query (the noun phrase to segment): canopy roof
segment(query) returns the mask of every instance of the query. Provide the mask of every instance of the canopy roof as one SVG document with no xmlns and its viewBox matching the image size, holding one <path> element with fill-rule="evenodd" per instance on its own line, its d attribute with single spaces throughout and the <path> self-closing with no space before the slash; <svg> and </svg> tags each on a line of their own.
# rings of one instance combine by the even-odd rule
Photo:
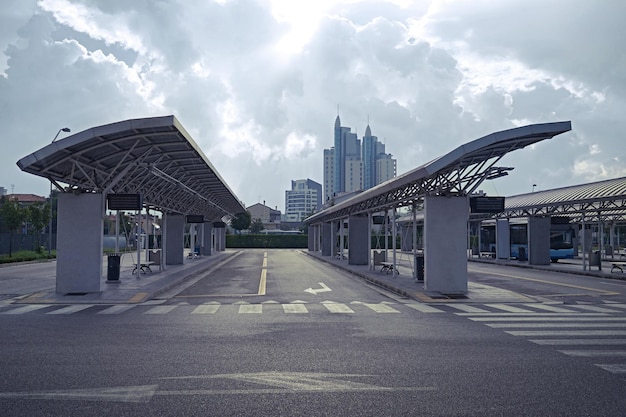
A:
<svg viewBox="0 0 626 417">
<path fill-rule="evenodd" d="M 506 175 L 514 168 L 506 167 L 496 167 L 495 164 L 507 153 L 541 141 L 571 130 L 571 121 L 529 125 L 493 133 L 460 146 L 447 154 L 386 182 L 374 187 L 338 204 L 321 211 L 306 219 L 308 224 L 336 219 L 356 214 L 379 211 L 390 208 L 411 205 L 420 201 L 427 195 L 468 195 L 475 191 L 485 179 L 492 179 Z"/>
<path fill-rule="evenodd" d="M 581 221 L 584 213 L 586 221 L 602 219 L 600 220 L 626 221 L 626 177 L 613 179 L 537 192 L 508 197 L 505 201 L 505 211 L 493 217 L 507 218 L 547 215 L 566 216 L 575 221 Z"/>
<path fill-rule="evenodd" d="M 47 178 L 65 191 L 111 193 L 141 193 L 146 206 L 162 211 L 201 215 L 208 221 L 213 221 L 245 211 L 244 207 L 197 145 L 174 116 L 167 116 L 128 120 L 95 127 L 58 140 L 19 160 L 17 164 L 21 170 Z M 62 188 L 59 183 L 68 184 Z"/>
</svg>

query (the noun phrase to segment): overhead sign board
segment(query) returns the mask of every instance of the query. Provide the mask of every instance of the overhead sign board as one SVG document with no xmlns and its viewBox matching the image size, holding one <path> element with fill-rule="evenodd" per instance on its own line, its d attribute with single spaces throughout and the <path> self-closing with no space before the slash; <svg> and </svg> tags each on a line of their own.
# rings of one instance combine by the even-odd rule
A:
<svg viewBox="0 0 626 417">
<path fill-rule="evenodd" d="M 204 223 L 204 219 L 203 215 L 187 215 L 186 218 L 186 222 L 189 223 Z"/>
<path fill-rule="evenodd" d="M 109 210 L 142 210 L 142 201 L 141 194 L 107 194 L 107 206 Z"/>
<path fill-rule="evenodd" d="M 471 213 L 499 213 L 504 211 L 505 201 L 505 197 L 470 197 L 470 207 Z"/>
</svg>

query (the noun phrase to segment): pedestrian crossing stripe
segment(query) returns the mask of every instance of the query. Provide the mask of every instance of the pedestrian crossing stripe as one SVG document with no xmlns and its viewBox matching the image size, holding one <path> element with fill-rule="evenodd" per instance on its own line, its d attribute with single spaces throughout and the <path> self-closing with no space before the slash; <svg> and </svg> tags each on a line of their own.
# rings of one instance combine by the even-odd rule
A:
<svg viewBox="0 0 626 417">
<path fill-rule="evenodd" d="M 135 308 L 150 308 L 142 314 L 153 315 L 161 315 L 170 313 L 181 307 L 193 307 L 191 314 L 215 314 L 222 311 L 225 306 L 236 307 L 238 314 L 262 314 L 265 308 L 276 311 L 272 306 L 280 306 L 284 314 L 304 314 L 317 311 L 310 306 L 321 305 L 326 311 L 336 314 L 352 314 L 365 308 L 378 314 L 399 314 L 406 308 L 427 314 L 452 312 L 456 315 L 466 317 L 473 321 L 492 324 L 494 328 L 512 327 L 507 322 L 530 323 L 534 321 L 553 322 L 616 322 L 611 327 L 625 327 L 617 322 L 626 322 L 626 317 L 612 317 L 611 314 L 623 314 L 622 304 L 581 305 L 570 305 L 566 308 L 550 304 L 536 303 L 511 304 L 501 303 L 472 304 L 466 303 L 434 303 L 428 304 L 410 301 L 371 303 L 359 301 L 344 303 L 333 301 L 324 301 L 318 304 L 309 304 L 300 300 L 285 304 L 270 300 L 255 304 L 242 301 L 230 304 L 224 304 L 214 301 L 195 306 L 185 303 L 173 305 L 157 304 L 151 301 L 138 304 L 118 304 L 105 306 L 93 304 L 60 305 L 52 304 L 37 304 L 18 306 L 12 305 L 0 306 L 0 315 L 15 315 L 24 314 L 47 308 L 52 309 L 44 314 L 51 315 L 69 315 L 94 308 L 99 309 L 95 314 L 104 315 L 113 315 L 120 314 Z M 535 327 L 537 326 L 519 324 L 515 327 Z"/>
</svg>

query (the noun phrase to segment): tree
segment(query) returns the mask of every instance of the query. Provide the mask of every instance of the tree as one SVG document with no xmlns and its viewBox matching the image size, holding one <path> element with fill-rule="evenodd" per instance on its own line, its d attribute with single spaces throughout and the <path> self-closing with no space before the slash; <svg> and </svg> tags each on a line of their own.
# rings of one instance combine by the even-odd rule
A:
<svg viewBox="0 0 626 417">
<path fill-rule="evenodd" d="M 3 196 L 2 199 L 0 209 L 0 217 L 2 220 L 4 225 L 9 232 L 9 257 L 12 257 L 12 246 L 13 236 L 15 232 L 22 224 L 26 217 L 25 210 L 20 207 L 18 201 Z"/>
<path fill-rule="evenodd" d="M 35 250 L 39 252 L 41 249 L 40 235 L 42 230 L 48 225 L 50 217 L 50 208 L 49 204 L 36 203 L 29 206 L 26 212 L 28 221 L 30 222 L 31 227 L 29 231 L 35 237 L 34 242 Z"/>
<path fill-rule="evenodd" d="M 253 220 L 250 226 L 250 230 L 252 234 L 257 234 L 261 232 L 264 228 L 262 220 L 259 218 Z"/>
<path fill-rule="evenodd" d="M 251 223 L 251 216 L 250 212 L 246 210 L 246 211 L 241 213 L 237 213 L 231 221 L 231 227 L 236 230 L 238 234 L 241 234 L 241 231 L 249 228 Z"/>
</svg>

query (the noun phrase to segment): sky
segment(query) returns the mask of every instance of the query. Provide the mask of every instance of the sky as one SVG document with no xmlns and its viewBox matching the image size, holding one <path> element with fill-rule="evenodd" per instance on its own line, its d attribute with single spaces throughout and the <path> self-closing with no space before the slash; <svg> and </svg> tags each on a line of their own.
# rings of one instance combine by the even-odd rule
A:
<svg viewBox="0 0 626 417">
<path fill-rule="evenodd" d="M 481 187 L 488 195 L 507 196 L 626 176 L 626 48 L 622 45 L 626 36 L 626 3 L 622 0 L 404 0 L 372 1 L 350 0 L 3 0 L 0 15 L 0 185 L 13 193 L 49 194 L 49 181 L 20 171 L 15 162 L 50 143 L 61 127 L 69 127 L 73 133 L 121 120 L 174 114 L 246 207 L 260 202 L 285 212 L 285 193 L 293 180 L 309 178 L 323 184 L 323 150 L 332 146 L 335 117 L 362 137 L 368 124 L 397 161 L 398 174 L 405 173 L 468 142 L 493 132 L 534 123 L 572 121 L 572 131 L 509 154 L 497 165 L 515 167 L 508 177 L 484 182 Z"/>
</svg>

